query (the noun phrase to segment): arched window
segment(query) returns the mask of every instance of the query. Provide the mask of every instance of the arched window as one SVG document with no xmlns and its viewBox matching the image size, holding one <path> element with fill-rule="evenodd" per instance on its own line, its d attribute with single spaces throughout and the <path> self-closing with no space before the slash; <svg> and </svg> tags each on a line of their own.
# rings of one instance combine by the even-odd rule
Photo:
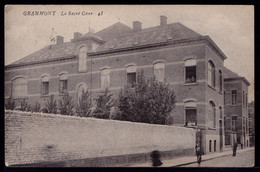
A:
<svg viewBox="0 0 260 172">
<path fill-rule="evenodd" d="M 211 127 L 216 128 L 216 110 L 215 103 L 212 101 L 210 101 L 209 105 L 210 105 L 209 109 L 209 113 L 208 126 Z"/>
<path fill-rule="evenodd" d="M 104 89 L 109 88 L 110 84 L 110 69 L 108 68 L 105 68 L 101 69 L 101 89 Z"/>
<path fill-rule="evenodd" d="M 209 140 L 209 152 L 211 152 L 212 142 L 213 141 Z"/>
<path fill-rule="evenodd" d="M 218 118 L 222 119 L 223 117 L 222 107 L 220 105 L 219 110 L 220 117 Z"/>
<path fill-rule="evenodd" d="M 136 66 L 134 65 L 127 65 L 126 67 L 127 81 L 127 85 L 129 86 L 133 86 L 134 84 L 135 82 L 136 84 Z"/>
<path fill-rule="evenodd" d="M 83 91 L 86 92 L 87 90 L 87 85 L 85 84 L 80 84 L 77 89 L 77 95 L 78 103 L 80 98 L 81 98 Z"/>
<path fill-rule="evenodd" d="M 66 73 L 62 73 L 61 75 L 60 73 L 60 83 L 59 90 L 60 94 L 65 94 L 63 93 L 67 92 L 67 74 Z"/>
<path fill-rule="evenodd" d="M 222 72 L 223 71 L 219 70 L 219 91 L 222 92 L 223 88 L 223 79 Z"/>
<path fill-rule="evenodd" d="M 78 60 L 78 71 L 86 71 L 87 63 L 86 65 L 87 59 L 87 49 L 86 47 L 82 47 L 79 49 Z"/>
<path fill-rule="evenodd" d="M 197 124 L 197 117 L 196 112 L 197 114 L 196 107 L 196 102 L 194 101 L 186 101 L 184 105 L 185 109 L 185 126 L 196 126 Z"/>
<path fill-rule="evenodd" d="M 189 59 L 185 60 L 185 83 L 195 83 L 196 81 L 196 59 Z"/>
<path fill-rule="evenodd" d="M 209 61 L 208 64 L 208 85 L 212 87 L 215 87 L 215 66 L 213 62 L 211 61 Z"/>
<path fill-rule="evenodd" d="M 214 140 L 214 152 L 216 152 L 216 140 Z"/>
<path fill-rule="evenodd" d="M 165 64 L 162 62 L 158 62 L 154 64 L 154 73 L 155 77 L 158 81 L 163 82 L 165 78 Z"/>
<path fill-rule="evenodd" d="M 12 82 L 12 97 L 15 98 L 23 97 L 27 96 L 27 82 L 26 78 L 22 77 L 21 77 L 14 79 Z"/>
<path fill-rule="evenodd" d="M 48 75 L 44 75 L 43 77 L 42 75 L 41 82 L 41 94 L 44 95 L 48 95 L 49 93 L 49 76 Z"/>
</svg>

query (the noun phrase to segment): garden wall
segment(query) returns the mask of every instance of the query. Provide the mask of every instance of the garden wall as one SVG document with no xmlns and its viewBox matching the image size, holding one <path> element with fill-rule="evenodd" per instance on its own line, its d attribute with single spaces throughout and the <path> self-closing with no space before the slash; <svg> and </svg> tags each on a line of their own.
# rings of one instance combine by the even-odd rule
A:
<svg viewBox="0 0 260 172">
<path fill-rule="evenodd" d="M 40 166 L 113 166 L 113 164 L 126 164 L 132 161 L 144 161 L 149 159 L 149 153 L 156 149 L 173 156 L 187 154 L 194 154 L 195 140 L 195 130 L 181 127 L 157 125 L 122 121 L 77 117 L 53 114 L 35 113 L 12 111 L 5 111 L 5 112 L 5 159 L 6 165 L 23 165 L 34 164 Z"/>
</svg>

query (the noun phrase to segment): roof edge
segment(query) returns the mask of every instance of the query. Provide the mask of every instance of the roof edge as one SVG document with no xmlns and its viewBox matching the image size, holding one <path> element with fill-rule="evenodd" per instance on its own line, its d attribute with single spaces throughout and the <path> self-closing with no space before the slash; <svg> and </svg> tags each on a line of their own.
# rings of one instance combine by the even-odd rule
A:
<svg viewBox="0 0 260 172">
<path fill-rule="evenodd" d="M 73 59 L 77 56 L 73 55 L 70 55 L 70 56 L 56 58 L 54 59 L 49 59 L 42 61 L 29 62 L 25 63 L 16 64 L 12 64 L 5 66 L 5 70 L 12 69 L 10 68 L 20 67 L 32 65 L 38 64 L 47 63 L 58 61 L 64 61 L 68 60 Z"/>
<path fill-rule="evenodd" d="M 244 81 L 247 85 L 248 86 L 250 86 L 251 85 L 249 81 L 244 77 L 232 77 L 228 78 L 224 78 L 224 80 L 228 81 L 229 80 L 239 80 L 240 79 Z"/>
</svg>

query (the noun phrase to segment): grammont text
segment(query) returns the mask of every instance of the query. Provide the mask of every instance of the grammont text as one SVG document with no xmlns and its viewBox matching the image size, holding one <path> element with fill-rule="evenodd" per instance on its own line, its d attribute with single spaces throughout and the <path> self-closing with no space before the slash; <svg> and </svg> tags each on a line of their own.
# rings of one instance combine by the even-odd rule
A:
<svg viewBox="0 0 260 172">
<path fill-rule="evenodd" d="M 24 11 L 23 14 L 25 16 L 48 16 L 53 15 L 54 16 L 56 12 L 57 11 Z"/>
</svg>

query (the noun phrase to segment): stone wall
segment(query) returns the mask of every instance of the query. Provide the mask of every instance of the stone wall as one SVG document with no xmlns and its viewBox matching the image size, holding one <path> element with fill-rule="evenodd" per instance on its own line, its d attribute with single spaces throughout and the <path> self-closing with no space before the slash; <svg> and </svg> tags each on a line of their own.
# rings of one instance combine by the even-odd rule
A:
<svg viewBox="0 0 260 172">
<path fill-rule="evenodd" d="M 178 154 L 186 154 L 184 153 L 194 154 L 195 142 L 195 133 L 194 129 L 172 126 L 155 125 L 149 124 L 128 122 L 124 121 L 109 120 L 90 118 L 85 118 L 53 114 L 35 113 L 12 111 L 5 111 L 5 159 L 6 165 L 19 165 L 34 164 L 48 162 L 52 163 L 66 161 L 71 163 L 64 164 L 59 166 L 79 166 L 78 162 L 82 163 L 86 166 L 95 166 L 91 161 L 95 158 L 103 158 L 102 162 L 96 166 L 109 166 L 108 161 L 103 159 L 111 160 L 111 157 L 130 155 L 126 157 L 117 160 L 129 161 L 131 156 L 137 156 L 131 159 L 138 159 L 137 155 L 144 155 L 156 149 L 174 156 Z M 89 160 L 83 162 L 84 158 Z"/>
</svg>

